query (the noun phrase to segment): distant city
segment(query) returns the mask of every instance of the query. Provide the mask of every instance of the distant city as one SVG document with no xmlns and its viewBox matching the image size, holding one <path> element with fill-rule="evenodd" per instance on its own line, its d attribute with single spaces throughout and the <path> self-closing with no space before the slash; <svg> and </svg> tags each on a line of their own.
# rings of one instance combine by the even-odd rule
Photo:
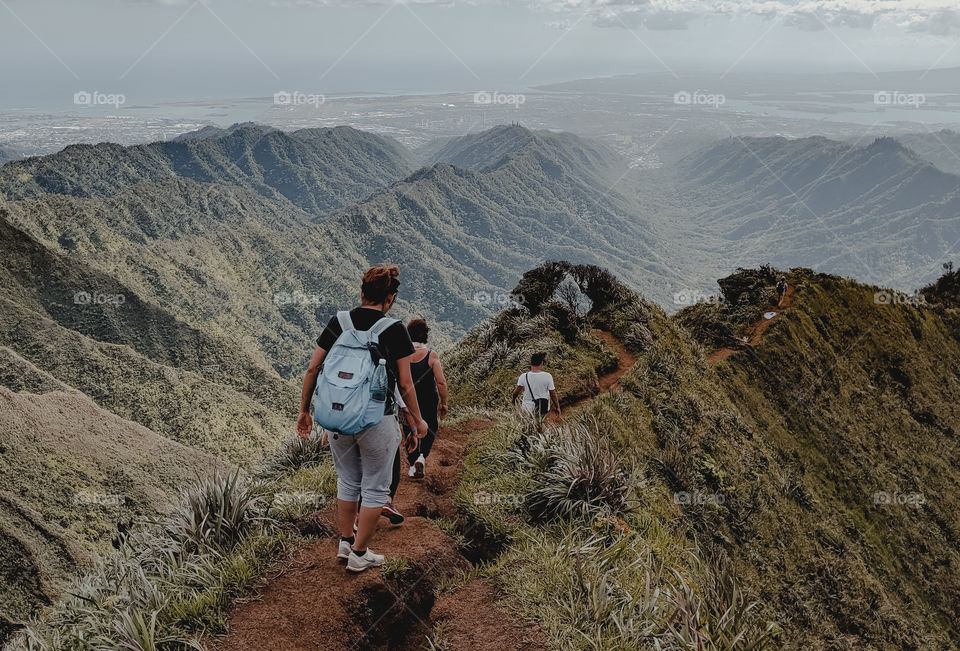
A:
<svg viewBox="0 0 960 651">
<path fill-rule="evenodd" d="M 72 108 L 58 111 L 23 108 L 0 113 L 0 149 L 9 158 L 51 153 L 71 144 L 109 141 L 127 145 L 168 139 L 207 126 L 225 127 L 238 122 L 255 122 L 285 130 L 342 125 L 391 136 L 413 149 L 438 138 L 459 136 L 498 124 L 517 123 L 532 129 L 566 130 L 600 139 L 630 158 L 634 167 L 658 166 L 661 157 L 682 154 L 688 146 L 737 134 L 801 137 L 813 135 L 845 139 L 955 128 L 960 122 L 960 94 L 955 83 L 960 74 L 957 69 L 921 71 L 872 75 L 864 73 L 807 75 L 738 73 L 723 77 L 713 74 L 642 74 L 581 80 L 523 89 L 483 89 L 467 93 L 388 95 L 372 93 L 322 94 L 314 90 L 280 89 L 272 96 L 139 104 L 126 97 L 85 91 L 77 92 Z"/>
</svg>

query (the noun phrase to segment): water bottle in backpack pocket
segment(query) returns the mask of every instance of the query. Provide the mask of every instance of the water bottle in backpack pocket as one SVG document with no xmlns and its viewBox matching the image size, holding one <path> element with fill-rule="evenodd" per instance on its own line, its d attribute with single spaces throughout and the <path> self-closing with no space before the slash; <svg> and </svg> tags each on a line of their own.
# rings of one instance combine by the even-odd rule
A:
<svg viewBox="0 0 960 651">
<path fill-rule="evenodd" d="M 381 358 L 374 362 L 374 354 L 379 355 L 378 345 L 380 334 L 398 321 L 383 317 L 367 332 L 355 330 L 349 312 L 341 311 L 337 316 L 343 331 L 325 357 L 317 382 L 313 401 L 314 419 L 318 425 L 326 429 L 348 435 L 352 435 L 381 422 L 384 416 L 388 382 L 387 377 L 386 360 Z"/>
</svg>

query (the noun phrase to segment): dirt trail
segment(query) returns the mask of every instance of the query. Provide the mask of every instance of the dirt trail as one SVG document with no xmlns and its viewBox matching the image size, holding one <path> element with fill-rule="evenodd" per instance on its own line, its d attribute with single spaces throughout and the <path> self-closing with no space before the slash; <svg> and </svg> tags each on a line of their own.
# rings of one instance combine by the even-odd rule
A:
<svg viewBox="0 0 960 651">
<path fill-rule="evenodd" d="M 471 421 L 458 430 L 441 427 L 422 481 L 408 479 L 404 471 L 395 504 L 407 519 L 395 527 L 382 517 L 372 548 L 390 558 L 405 558 L 407 568 L 396 575 L 373 569 L 355 576 L 347 573 L 336 557 L 337 537 L 324 537 L 297 550 L 283 573 L 270 580 L 256 596 L 235 603 L 230 615 L 230 634 L 209 642 L 209 647 L 226 651 L 334 649 L 424 649 L 435 625 L 443 622 L 443 641 L 450 649 L 507 650 L 546 649 L 546 638 L 537 627 L 518 620 L 515 615 L 498 604 L 496 592 L 486 581 L 475 579 L 435 599 L 434 592 L 440 581 L 462 575 L 471 568 L 470 562 L 458 551 L 455 542 L 430 519 L 439 518 L 453 519 L 457 513 L 452 499 L 468 440 L 493 424 L 485 421 Z M 322 526 L 335 530 L 333 509 L 317 514 Z"/>
<path fill-rule="evenodd" d="M 707 362 L 714 364 L 718 362 L 740 352 L 748 347 L 755 347 L 761 342 L 764 335 L 771 325 L 781 318 L 783 313 L 793 306 L 795 288 L 789 284 L 778 306 L 772 307 L 769 311 L 777 313 L 772 319 L 767 319 L 762 316 L 755 322 L 745 328 L 743 335 L 746 339 L 741 345 L 735 348 L 726 347 L 715 350 L 707 356 Z"/>
<path fill-rule="evenodd" d="M 434 520 L 456 521 L 457 511 L 453 499 L 468 441 L 493 425 L 490 421 L 472 420 L 457 430 L 441 426 L 422 481 L 408 479 L 404 469 L 395 502 L 407 520 L 396 527 L 382 517 L 372 548 L 390 559 L 405 558 L 406 566 L 402 572 L 390 573 L 375 569 L 352 576 L 336 558 L 338 537 L 328 535 L 297 549 L 279 574 L 270 578 L 257 594 L 234 603 L 229 620 L 230 634 L 207 642 L 209 648 L 225 651 L 336 649 L 394 649 L 410 651 L 428 648 L 427 638 L 439 624 L 443 634 L 437 646 L 458 651 L 533 651 L 547 648 L 545 635 L 536 625 L 525 623 L 500 603 L 494 586 L 484 579 L 471 579 L 458 588 L 435 597 L 435 589 L 443 579 L 456 579 L 472 567 L 468 560 Z M 600 377 L 592 395 L 616 389 L 620 378 L 632 367 L 636 359 L 609 332 L 593 331 L 621 355 L 617 369 Z M 335 531 L 335 512 L 330 508 L 315 515 L 314 530 Z M 593 397 L 589 394 L 563 406 L 572 408 Z"/>
<path fill-rule="evenodd" d="M 604 341 L 606 345 L 617 351 L 619 356 L 619 361 L 616 369 L 599 377 L 596 385 L 588 394 L 575 396 L 561 401 L 561 406 L 565 409 L 576 407 L 602 393 L 620 390 L 620 379 L 636 364 L 636 356 L 627 350 L 623 343 L 607 331 L 595 329 L 591 332 Z"/>
</svg>

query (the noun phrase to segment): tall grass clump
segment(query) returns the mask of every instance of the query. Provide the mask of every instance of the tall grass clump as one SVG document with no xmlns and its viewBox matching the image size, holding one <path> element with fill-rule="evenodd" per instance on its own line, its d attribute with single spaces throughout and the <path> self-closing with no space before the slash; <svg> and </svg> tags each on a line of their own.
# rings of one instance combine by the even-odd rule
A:
<svg viewBox="0 0 960 651">
<path fill-rule="evenodd" d="M 574 426 L 556 429 L 546 428 L 528 438 L 526 450 L 522 454 L 524 463 L 529 470 L 534 487 L 527 495 L 525 505 L 532 519 L 541 522 L 557 519 L 588 519 L 604 515 L 620 515 L 628 511 L 631 486 L 631 476 L 606 439 L 598 435 L 596 428 L 579 424 Z"/>
<path fill-rule="evenodd" d="M 470 450 L 458 492 L 458 506 L 476 527 L 501 541 L 488 574 L 503 587 L 505 598 L 527 617 L 537 621 L 556 648 L 573 650 L 654 649 L 663 651 L 765 649 L 777 648 L 779 630 L 760 615 L 758 605 L 749 599 L 726 562 L 713 560 L 717 554 L 699 546 L 697 533 L 675 517 L 675 506 L 663 502 L 663 487 L 645 473 L 635 448 L 626 449 L 616 441 L 631 440 L 610 429 L 629 427 L 628 421 L 600 421 L 586 414 L 571 425 L 558 427 L 521 417 L 499 425 Z M 474 501 L 476 495 L 522 495 L 521 501 Z M 609 400 L 634 401 L 626 394 Z"/>
<path fill-rule="evenodd" d="M 222 476 L 218 473 L 211 477 L 198 479 L 195 485 L 182 493 L 181 501 L 168 518 L 169 531 L 188 551 L 200 551 L 210 548 L 221 550 L 233 548 L 262 520 L 262 501 L 254 492 L 248 479 L 240 478 L 239 470 L 230 475 Z"/>
<path fill-rule="evenodd" d="M 732 651 L 774 649 L 779 629 L 755 615 L 756 604 L 747 600 L 730 572 L 706 560 L 706 553 L 697 546 L 680 547 L 666 532 L 624 533 L 612 538 L 572 522 L 529 531 L 498 563 L 511 569 L 511 591 L 523 609 L 533 609 L 557 648 L 573 650 L 650 649 L 661 651 Z M 536 564 L 523 561 L 530 558 L 540 559 Z"/>
<path fill-rule="evenodd" d="M 332 460 L 329 446 L 324 443 L 319 433 L 315 430 L 308 439 L 303 439 L 298 436 L 291 436 L 284 440 L 281 445 L 264 464 L 260 474 L 267 478 L 275 478 L 291 471 L 295 471 L 319 466 Z"/>
<path fill-rule="evenodd" d="M 115 552 L 98 560 L 88 573 L 77 579 L 63 598 L 39 620 L 32 623 L 9 643 L 9 649 L 91 651 L 106 649 L 138 650 L 202 648 L 196 638 L 202 633 L 223 631 L 229 600 L 253 582 L 271 557 L 282 547 L 284 535 L 277 530 L 276 523 L 264 516 L 264 501 L 251 481 L 237 473 L 201 479 L 182 493 L 180 501 L 166 516 L 156 518 L 133 529 Z"/>
</svg>

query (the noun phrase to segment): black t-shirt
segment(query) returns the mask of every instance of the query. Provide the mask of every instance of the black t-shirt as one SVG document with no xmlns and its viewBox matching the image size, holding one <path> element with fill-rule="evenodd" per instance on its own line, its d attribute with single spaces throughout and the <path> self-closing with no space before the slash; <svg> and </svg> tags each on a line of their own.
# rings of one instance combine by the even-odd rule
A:
<svg viewBox="0 0 960 651">
<path fill-rule="evenodd" d="M 389 382 L 386 409 L 386 413 L 392 413 L 394 401 L 393 395 L 398 373 L 396 361 L 414 353 L 414 347 L 406 328 L 400 320 L 382 332 L 379 337 L 379 349 L 387 361 Z M 358 307 L 350 311 L 350 316 L 355 328 L 360 331 L 366 331 L 372 328 L 384 315 L 381 311 L 373 308 Z M 317 345 L 327 351 L 331 349 L 342 331 L 339 321 L 335 315 L 328 323 L 326 327 L 317 340 Z"/>
</svg>

